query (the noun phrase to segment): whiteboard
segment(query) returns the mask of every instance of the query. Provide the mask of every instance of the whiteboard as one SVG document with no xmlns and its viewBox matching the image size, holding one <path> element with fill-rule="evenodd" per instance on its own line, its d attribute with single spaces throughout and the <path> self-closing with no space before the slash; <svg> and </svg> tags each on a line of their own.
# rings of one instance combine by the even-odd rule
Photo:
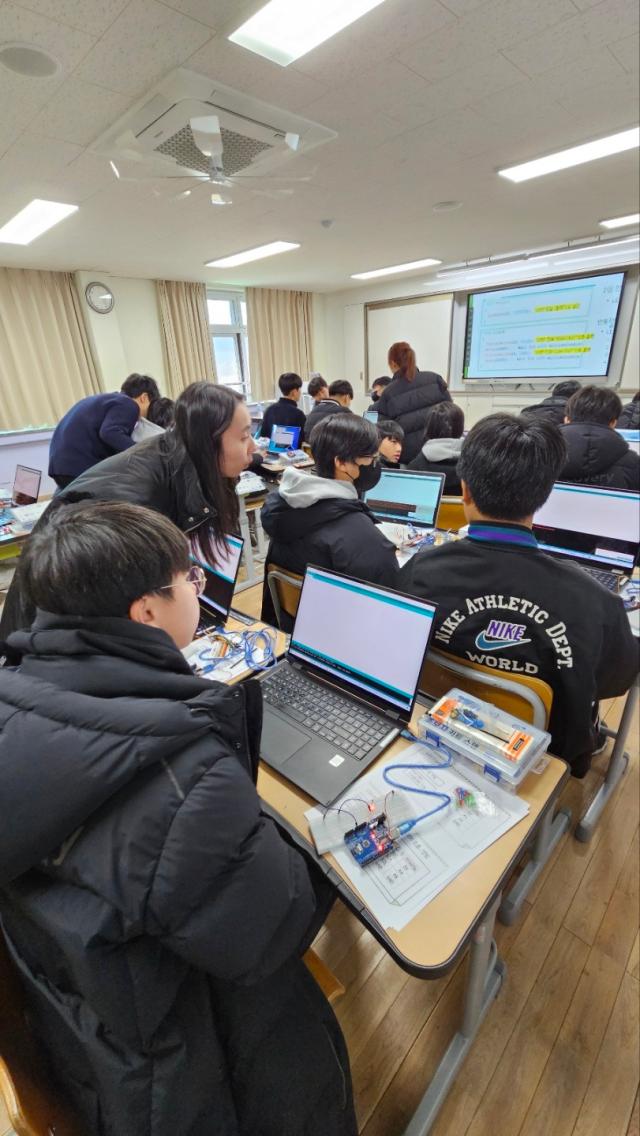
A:
<svg viewBox="0 0 640 1136">
<path fill-rule="evenodd" d="M 392 343 L 399 341 L 407 341 L 414 350 L 419 369 L 438 373 L 448 380 L 453 293 L 421 297 L 416 300 L 401 299 L 366 305 L 367 381 L 369 386 L 376 377 L 389 374 L 387 359 L 388 350 Z"/>
</svg>

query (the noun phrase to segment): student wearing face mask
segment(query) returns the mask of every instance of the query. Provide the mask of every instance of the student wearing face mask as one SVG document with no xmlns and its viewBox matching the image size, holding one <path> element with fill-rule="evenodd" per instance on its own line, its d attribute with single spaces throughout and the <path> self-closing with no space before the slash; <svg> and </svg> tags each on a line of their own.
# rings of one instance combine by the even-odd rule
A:
<svg viewBox="0 0 640 1136">
<path fill-rule="evenodd" d="M 262 524 L 270 539 L 267 561 L 297 574 L 303 574 L 308 564 L 332 569 L 357 578 L 395 588 L 398 569 L 394 546 L 385 538 L 376 526 L 374 518 L 362 499 L 365 492 L 377 485 L 381 474 L 378 456 L 378 434 L 375 425 L 354 415 L 331 415 L 314 429 L 311 442 L 316 469 L 315 475 L 290 467 L 285 470 L 279 489 L 268 498 L 262 510 Z M 275 617 L 267 587 L 263 592 L 262 620 L 273 622 Z"/>
</svg>

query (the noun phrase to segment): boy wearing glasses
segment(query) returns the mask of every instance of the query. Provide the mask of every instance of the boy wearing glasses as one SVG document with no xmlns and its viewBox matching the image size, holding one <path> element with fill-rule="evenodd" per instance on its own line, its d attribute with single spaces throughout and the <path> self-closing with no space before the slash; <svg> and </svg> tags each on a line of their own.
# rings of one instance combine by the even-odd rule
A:
<svg viewBox="0 0 640 1136">
<path fill-rule="evenodd" d="M 283 1136 L 356 1135 L 349 1070 L 343 1038 L 333 1013 L 300 959 L 327 911 L 327 892 L 306 861 L 263 812 L 255 787 L 261 726 L 260 688 L 253 682 L 228 688 L 193 675 L 179 650 L 192 639 L 198 620 L 202 572 L 191 567 L 185 538 L 167 518 L 136 505 L 83 501 L 56 512 L 30 538 L 24 554 L 24 584 L 38 610 L 32 629 L 11 635 L 0 675 L 0 795 L 4 806 L 0 842 L 0 919 L 27 996 L 31 1024 L 85 1130 L 95 1136 Z"/>
</svg>

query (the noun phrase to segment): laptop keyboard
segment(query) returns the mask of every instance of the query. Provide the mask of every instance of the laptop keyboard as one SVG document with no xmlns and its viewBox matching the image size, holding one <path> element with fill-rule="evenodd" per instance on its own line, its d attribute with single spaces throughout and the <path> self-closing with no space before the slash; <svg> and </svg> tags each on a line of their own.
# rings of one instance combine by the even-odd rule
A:
<svg viewBox="0 0 640 1136">
<path fill-rule="evenodd" d="M 308 679 L 304 674 L 284 666 L 265 676 L 261 683 L 266 702 L 271 706 L 285 712 L 287 716 L 328 742 L 337 746 L 351 757 L 361 760 L 390 733 L 391 724 L 338 693 Z"/>
<path fill-rule="evenodd" d="M 603 585 L 609 590 L 613 592 L 617 592 L 619 588 L 619 577 L 614 573 L 606 570 L 589 567 L 584 567 L 589 575 Z"/>
</svg>

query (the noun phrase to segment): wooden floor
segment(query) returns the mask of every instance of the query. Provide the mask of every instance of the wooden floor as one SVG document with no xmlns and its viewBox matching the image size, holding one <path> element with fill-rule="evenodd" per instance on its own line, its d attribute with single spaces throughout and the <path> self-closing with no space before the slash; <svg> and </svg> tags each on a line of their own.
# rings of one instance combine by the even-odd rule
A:
<svg viewBox="0 0 640 1136">
<path fill-rule="evenodd" d="M 579 844 L 571 834 L 564 837 L 533 891 L 516 927 L 497 927 L 498 946 L 507 963 L 507 976 L 432 1132 L 438 1136 L 640 1136 L 639 1077 L 639 790 L 638 725 L 637 714 L 628 744 L 633 760 L 589 845 Z M 442 980 L 427 982 L 412 978 L 398 968 L 363 927 L 338 900 L 314 947 L 346 987 L 346 995 L 334 1005 L 349 1047 L 361 1136 L 401 1136 L 458 1021 L 465 962 Z M 607 760 L 599 757 L 584 782 L 570 781 L 561 799 L 578 816 L 595 792 Z M 250 614 L 259 614 L 261 585 L 238 595 L 234 606 Z M 607 723 L 616 726 L 621 710 L 621 698 L 602 707 Z M 0 1114 L 0 1134 L 5 1132 L 6 1119 Z"/>
</svg>

